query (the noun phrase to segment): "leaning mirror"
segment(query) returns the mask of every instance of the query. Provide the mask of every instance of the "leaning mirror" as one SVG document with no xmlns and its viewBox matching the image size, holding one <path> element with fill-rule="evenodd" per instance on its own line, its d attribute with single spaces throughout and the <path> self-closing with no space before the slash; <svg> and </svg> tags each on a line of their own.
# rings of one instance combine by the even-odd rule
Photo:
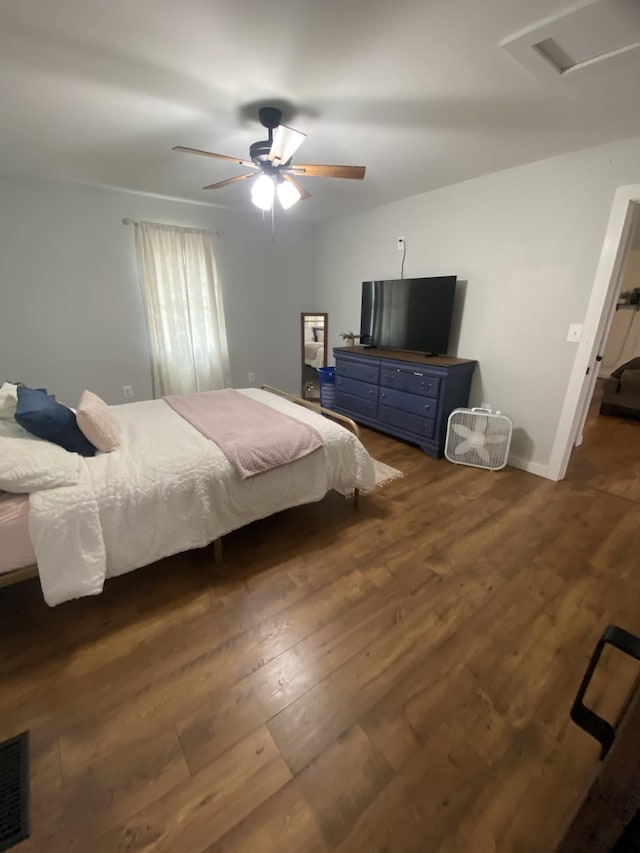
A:
<svg viewBox="0 0 640 853">
<path fill-rule="evenodd" d="M 319 379 L 317 369 L 327 365 L 328 313 L 301 313 L 301 395 L 304 399 L 319 400 Z"/>
</svg>

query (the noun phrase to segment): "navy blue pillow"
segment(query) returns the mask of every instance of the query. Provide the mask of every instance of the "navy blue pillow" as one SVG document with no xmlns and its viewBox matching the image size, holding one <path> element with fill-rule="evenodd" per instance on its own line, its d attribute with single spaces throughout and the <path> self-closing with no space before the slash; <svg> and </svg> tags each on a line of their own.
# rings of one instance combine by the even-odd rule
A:
<svg viewBox="0 0 640 853">
<path fill-rule="evenodd" d="M 31 433 L 39 437 L 57 444 L 70 452 L 76 452 L 83 456 L 94 456 L 95 448 L 82 433 L 77 424 L 76 417 L 73 411 L 49 396 L 41 390 L 18 386 L 17 392 L 18 398 L 15 419 L 18 423 Z"/>
</svg>

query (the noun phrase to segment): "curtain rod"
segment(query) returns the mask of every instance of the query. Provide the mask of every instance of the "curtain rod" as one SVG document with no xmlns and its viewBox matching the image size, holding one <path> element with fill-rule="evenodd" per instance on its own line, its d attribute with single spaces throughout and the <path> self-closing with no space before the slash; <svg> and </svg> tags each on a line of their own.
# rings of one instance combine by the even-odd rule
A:
<svg viewBox="0 0 640 853">
<path fill-rule="evenodd" d="M 167 227 L 172 227 L 178 230 L 189 231 L 207 231 L 207 229 L 203 229 L 195 228 L 187 226 L 164 226 Z M 120 221 L 125 225 L 131 225 L 138 226 L 142 224 L 141 221 L 128 218 L 124 218 Z M 215 231 L 215 236 L 219 237 L 223 237 L 225 232 L 221 230 Z M 161 224 L 159 223 L 150 223 L 153 224 Z"/>
</svg>

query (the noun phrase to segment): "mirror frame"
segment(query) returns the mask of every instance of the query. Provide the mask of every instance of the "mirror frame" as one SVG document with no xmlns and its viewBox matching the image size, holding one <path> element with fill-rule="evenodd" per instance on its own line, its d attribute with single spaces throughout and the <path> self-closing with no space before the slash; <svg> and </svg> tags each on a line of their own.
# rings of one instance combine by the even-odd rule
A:
<svg viewBox="0 0 640 853">
<path fill-rule="evenodd" d="M 324 366 L 327 366 L 328 356 L 328 312 L 315 311 L 317 312 L 308 311 L 300 313 L 300 331 L 301 353 L 301 388 L 300 395 L 304 400 L 305 396 L 304 392 L 305 386 L 305 341 L 304 337 L 305 323 L 305 318 L 309 316 L 318 317 L 322 317 L 324 322 L 324 341 L 323 356 Z"/>
</svg>

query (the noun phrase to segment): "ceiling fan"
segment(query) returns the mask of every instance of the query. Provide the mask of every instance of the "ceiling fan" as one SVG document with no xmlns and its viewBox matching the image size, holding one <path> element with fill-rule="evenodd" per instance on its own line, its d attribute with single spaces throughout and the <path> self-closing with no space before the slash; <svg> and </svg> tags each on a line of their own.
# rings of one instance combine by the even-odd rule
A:
<svg viewBox="0 0 640 853">
<path fill-rule="evenodd" d="M 310 193 L 298 182 L 297 177 L 329 177 L 362 180 L 367 167 L 338 165 L 301 165 L 292 163 L 292 157 L 306 137 L 305 133 L 282 124 L 282 111 L 275 107 L 263 107 L 259 109 L 259 122 L 268 130 L 268 139 L 253 143 L 250 147 L 250 160 L 230 156 L 182 146 L 175 146 L 173 150 L 224 160 L 250 168 L 251 172 L 224 180 L 207 186 L 202 189 L 216 189 L 253 178 L 251 193 L 252 202 L 262 210 L 271 211 L 276 193 L 282 208 L 287 209 L 301 199 L 310 197 Z"/>
</svg>

